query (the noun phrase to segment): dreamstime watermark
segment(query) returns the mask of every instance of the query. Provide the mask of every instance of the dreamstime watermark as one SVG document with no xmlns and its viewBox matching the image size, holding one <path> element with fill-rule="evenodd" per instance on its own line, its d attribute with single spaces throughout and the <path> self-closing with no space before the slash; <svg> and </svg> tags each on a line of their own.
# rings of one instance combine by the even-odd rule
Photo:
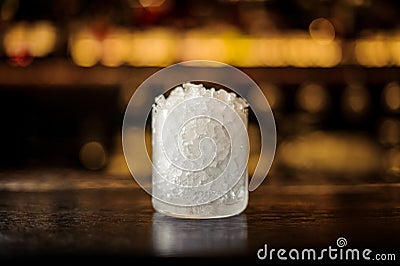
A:
<svg viewBox="0 0 400 266">
<path fill-rule="evenodd" d="M 336 246 L 330 246 L 321 250 L 313 249 L 315 248 L 296 249 L 294 248 L 289 250 L 281 248 L 279 249 L 275 249 L 273 248 L 269 249 L 267 244 L 263 244 L 265 246 L 257 251 L 257 258 L 260 260 L 295 260 L 299 261 L 310 260 L 345 260 L 388 261 L 396 261 L 396 254 L 392 253 L 374 253 L 371 249 L 345 248 L 347 245 L 347 240 L 343 237 L 339 237 L 336 241 Z"/>
<path fill-rule="evenodd" d="M 217 84 L 229 89 L 245 100 L 257 119 L 260 130 L 261 140 L 260 158 L 248 186 L 248 191 L 254 191 L 265 179 L 273 161 L 276 145 L 276 130 L 274 116 L 266 98 L 261 90 L 253 80 L 243 72 L 232 66 L 220 62 L 201 60 L 196 60 L 175 64 L 160 70 L 148 78 L 136 89 L 127 106 L 123 122 L 122 135 L 122 141 L 125 158 L 131 173 L 136 181 L 146 192 L 160 200 L 174 205 L 189 206 L 208 203 L 220 197 L 231 190 L 241 176 L 232 172 L 241 173 L 247 170 L 247 162 L 248 156 L 238 156 L 233 160 L 228 161 L 224 170 L 228 174 L 214 173 L 210 175 L 216 177 L 210 182 L 203 184 L 184 186 L 182 182 L 173 183 L 172 179 L 178 176 L 190 176 L 185 173 L 194 173 L 190 178 L 197 178 L 197 174 L 210 165 L 216 154 L 213 149 L 219 145 L 208 136 L 203 137 L 198 148 L 213 152 L 203 154 L 213 155 L 191 159 L 186 157 L 177 139 L 183 135 L 181 128 L 190 127 L 193 121 L 198 122 L 204 117 L 217 125 L 215 127 L 222 128 L 229 140 L 230 146 L 230 154 L 243 154 L 248 155 L 248 144 L 242 140 L 245 136 L 248 141 L 247 131 L 239 115 L 226 103 L 215 98 L 202 97 L 185 100 L 169 110 L 162 127 L 157 129 L 161 132 L 162 155 L 157 158 L 166 157 L 165 163 L 167 167 L 161 166 L 172 173 L 160 173 L 157 163 L 153 163 L 145 144 L 145 133 L 147 120 L 151 112 L 156 97 L 166 93 L 171 89 L 193 81 Z M 154 193 L 151 176 L 146 173 L 151 171 L 163 176 L 164 183 L 172 193 L 179 195 L 179 202 L 171 201 L 172 197 L 163 198 L 158 197 L 167 193 Z M 223 112 L 213 112 L 201 109 L 202 103 L 216 107 L 221 106 L 225 108 Z M 219 166 L 210 169 L 211 172 L 220 167 L 221 159 L 213 162 Z M 202 195 L 199 200 L 193 199 L 193 195 Z M 232 121 L 226 122 L 228 115 Z M 190 109 L 192 117 L 187 116 Z M 188 199 L 187 202 L 182 203 L 182 199 Z M 238 161 L 242 157 L 247 160 Z M 132 132 L 136 135 L 133 139 Z M 222 149 L 227 150 L 226 145 Z"/>
</svg>

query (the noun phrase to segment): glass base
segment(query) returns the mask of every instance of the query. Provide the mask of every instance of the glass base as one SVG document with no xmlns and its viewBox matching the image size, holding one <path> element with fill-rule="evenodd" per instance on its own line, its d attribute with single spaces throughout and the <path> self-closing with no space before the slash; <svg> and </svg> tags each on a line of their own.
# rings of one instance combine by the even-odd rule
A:
<svg viewBox="0 0 400 266">
<path fill-rule="evenodd" d="M 166 203 L 155 198 L 152 199 L 152 203 L 153 207 L 156 211 L 165 215 L 177 218 L 190 219 L 209 219 L 224 218 L 233 216 L 237 215 L 241 213 L 246 209 L 248 202 L 247 192 L 245 196 L 239 201 L 234 203 L 228 204 L 221 204 L 221 201 L 218 199 L 212 202 L 203 205 L 193 206 L 179 206 Z"/>
</svg>

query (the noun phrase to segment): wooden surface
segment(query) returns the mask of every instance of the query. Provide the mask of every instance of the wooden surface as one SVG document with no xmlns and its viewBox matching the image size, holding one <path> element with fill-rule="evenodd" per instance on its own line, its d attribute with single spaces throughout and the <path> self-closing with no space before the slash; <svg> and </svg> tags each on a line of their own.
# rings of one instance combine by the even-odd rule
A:
<svg viewBox="0 0 400 266">
<path fill-rule="evenodd" d="M 369 248 L 389 253 L 396 253 L 400 260 L 400 184 L 317 185 L 278 184 L 268 181 L 250 195 L 249 206 L 243 214 L 229 218 L 213 220 L 190 220 L 170 218 L 153 211 L 150 197 L 136 185 L 130 177 L 110 177 L 95 173 L 72 171 L 63 176 L 56 175 L 50 176 L 34 174 L 27 171 L 16 174 L 10 172 L 0 173 L 0 256 L 2 261 L 48 260 L 52 259 L 58 262 L 71 262 L 74 258 L 97 259 L 117 260 L 122 258 L 134 261 L 145 258 L 162 262 L 164 257 L 172 258 L 181 257 L 185 258 L 198 257 L 202 261 L 212 258 L 219 260 L 238 258 L 256 260 L 256 251 L 266 243 L 272 248 L 325 248 L 330 245 L 335 246 L 337 237 L 346 237 L 349 248 Z"/>
</svg>

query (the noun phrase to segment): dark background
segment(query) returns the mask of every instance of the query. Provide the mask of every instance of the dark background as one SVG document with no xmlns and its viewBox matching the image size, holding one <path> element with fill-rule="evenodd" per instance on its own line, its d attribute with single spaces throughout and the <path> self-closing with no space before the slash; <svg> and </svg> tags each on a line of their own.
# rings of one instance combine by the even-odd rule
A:
<svg viewBox="0 0 400 266">
<path fill-rule="evenodd" d="M 151 259 L 164 264 L 164 258 L 201 257 L 198 262 L 223 262 L 235 258 L 255 262 L 256 251 L 266 243 L 275 248 L 313 247 L 322 248 L 333 245 L 338 237 L 347 237 L 349 247 L 364 247 L 395 254 L 399 250 L 400 110 L 400 7 L 398 1 L 354 0 L 265 0 L 175 1 L 171 0 L 55 1 L 0 0 L 0 255 L 3 260 L 27 262 L 31 260 L 50 261 L 66 258 L 83 262 L 98 257 L 119 262 Z M 148 77 L 164 66 L 191 59 L 211 59 L 234 65 L 249 75 L 263 90 L 275 115 L 278 138 L 275 160 L 266 181 L 256 192 L 250 193 L 250 204 L 244 214 L 229 219 L 200 221 L 174 220 L 153 212 L 149 196 L 137 187 L 126 166 L 121 145 L 121 127 L 126 104 L 137 87 Z M 257 162 L 260 142 L 257 120 L 250 114 L 249 133 L 251 144 L 249 172 L 253 172 Z M 146 136 L 149 149 L 151 137 L 149 129 Z M 143 175 L 151 175 L 143 168 Z"/>
</svg>

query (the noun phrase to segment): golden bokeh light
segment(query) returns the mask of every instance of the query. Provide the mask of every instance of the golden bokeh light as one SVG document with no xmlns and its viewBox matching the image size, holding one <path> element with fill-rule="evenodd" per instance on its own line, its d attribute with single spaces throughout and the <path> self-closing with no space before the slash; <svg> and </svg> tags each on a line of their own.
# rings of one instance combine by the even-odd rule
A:
<svg viewBox="0 0 400 266">
<path fill-rule="evenodd" d="M 201 59 L 202 60 L 211 60 L 223 62 L 226 62 L 228 57 L 227 52 L 227 46 L 224 39 L 204 34 L 190 33 L 179 43 L 183 46 L 180 47 L 181 57 L 184 61 L 195 60 Z"/>
<path fill-rule="evenodd" d="M 386 160 L 386 168 L 389 173 L 394 174 L 400 174 L 400 150 L 395 148 L 391 148 L 387 153 Z"/>
<path fill-rule="evenodd" d="M 143 7 L 158 7 L 162 5 L 163 5 L 166 0 L 139 0 L 140 5 Z"/>
<path fill-rule="evenodd" d="M 47 55 L 52 52 L 56 43 L 57 39 L 57 33 L 56 29 L 50 22 L 46 21 L 40 21 L 32 24 L 28 24 L 24 22 L 17 23 L 8 30 L 5 35 L 3 40 L 3 44 L 5 48 L 6 54 L 11 57 L 18 56 L 24 53 L 27 53 L 32 56 L 37 57 L 43 57 Z"/>
<path fill-rule="evenodd" d="M 328 43 L 320 43 L 306 36 L 308 35 L 295 33 L 288 36 L 279 36 L 268 38 L 240 38 L 226 43 L 226 46 L 231 47 L 230 51 L 235 51 L 228 55 L 230 62 L 236 65 L 245 67 L 252 66 L 261 66 L 282 67 L 286 66 L 303 67 L 332 67 L 340 63 L 342 59 L 342 53 L 340 43 L 336 41 Z"/>
<path fill-rule="evenodd" d="M 237 38 L 232 38 L 227 44 L 228 58 L 228 62 L 237 66 L 247 67 L 252 65 L 256 65 L 259 59 L 255 54 L 257 53 L 257 50 L 253 49 L 253 39 L 248 37 L 240 36 L 235 37 Z"/>
<path fill-rule="evenodd" d="M 29 50 L 33 56 L 41 57 L 45 56 L 50 53 L 53 49 L 56 43 L 57 37 L 57 32 L 55 27 L 50 23 L 46 21 L 41 21 L 33 25 L 29 32 L 27 37 Z"/>
<path fill-rule="evenodd" d="M 107 153 L 103 145 L 100 143 L 96 141 L 91 141 L 86 143 L 82 146 L 80 150 L 79 155 L 80 160 L 84 167 L 90 170 L 97 170 L 101 169 L 106 165 L 107 161 Z"/>
<path fill-rule="evenodd" d="M 7 55 L 11 57 L 16 56 L 22 52 L 28 50 L 27 38 L 28 32 L 28 28 L 26 24 L 22 22 L 15 25 L 7 32 L 6 33 L 3 40 L 3 44 Z"/>
<path fill-rule="evenodd" d="M 308 40 L 304 38 L 295 38 L 293 39 L 289 39 L 287 43 L 287 52 L 285 53 L 286 57 L 286 61 L 289 65 L 297 67 L 306 67 L 310 65 L 311 65 L 311 57 L 309 56 L 308 49 L 307 44 L 308 46 Z"/>
<path fill-rule="evenodd" d="M 389 50 L 386 43 L 384 39 L 380 38 L 373 39 L 365 39 L 357 40 L 355 44 L 355 56 L 358 63 L 364 66 L 371 67 L 380 67 L 387 66 L 390 61 L 390 55 Z"/>
<path fill-rule="evenodd" d="M 284 66 L 286 64 L 284 56 L 284 51 L 280 48 L 284 46 L 285 41 L 281 39 L 275 38 L 271 38 L 273 39 L 260 39 L 259 44 L 256 43 L 254 46 L 255 52 L 254 50 L 255 55 L 254 53 L 255 58 L 260 58 L 260 64 L 263 65 L 271 66 L 276 67 Z"/>
<path fill-rule="evenodd" d="M 14 16 L 19 6 L 19 0 L 5 0 L 1 2 L 3 3 L 1 4 L 0 2 L 0 19 L 6 21 L 11 20 Z"/>
<path fill-rule="evenodd" d="M 379 138 L 380 142 L 386 145 L 395 145 L 400 143 L 400 121 L 395 119 L 391 119 L 389 118 L 385 120 L 384 119 L 379 128 Z"/>
<path fill-rule="evenodd" d="M 106 66 L 111 67 L 116 67 L 122 65 L 126 60 L 129 56 L 130 50 L 130 37 L 131 37 L 129 33 L 121 30 L 113 33 L 108 36 L 103 40 L 102 45 L 102 54 L 101 63 Z"/>
<path fill-rule="evenodd" d="M 399 33 L 394 39 L 390 40 L 388 40 L 387 45 L 389 46 L 389 50 L 391 55 L 392 64 L 397 65 L 395 66 L 400 66 L 400 40 Z"/>
<path fill-rule="evenodd" d="M 99 61 L 106 66 L 114 67 L 126 63 L 133 66 L 166 66 L 180 61 L 201 60 L 211 60 L 223 62 L 241 67 L 260 67 L 264 66 L 277 67 L 293 66 L 298 67 L 332 67 L 340 64 L 342 57 L 341 42 L 336 40 L 328 43 L 320 43 L 303 32 L 293 32 L 286 34 L 276 34 L 268 37 L 250 37 L 234 31 L 226 31 L 216 36 L 209 28 L 192 30 L 181 32 L 166 28 L 160 27 L 145 30 L 129 31 L 125 29 L 115 29 L 102 40 L 97 40 L 89 30 L 81 30 L 75 33 L 71 39 L 70 48 L 73 59 L 79 66 L 93 66 Z M 93 50 L 87 54 L 83 54 L 83 47 L 88 50 L 88 46 L 93 46 Z"/>
<path fill-rule="evenodd" d="M 370 139 L 355 134 L 331 133 L 316 131 L 299 137 L 293 140 L 283 142 L 278 148 L 277 152 L 277 156 L 283 163 L 291 168 L 299 170 L 305 170 L 315 172 L 324 172 L 348 174 L 351 173 L 368 173 L 379 170 L 381 166 L 381 162 L 376 158 L 380 158 L 381 152 L 378 146 L 373 143 Z"/>
<path fill-rule="evenodd" d="M 309 33 L 312 38 L 313 39 L 318 42 L 322 44 L 327 44 L 332 42 L 335 38 L 335 29 L 333 25 L 328 19 L 324 18 L 317 18 L 310 23 L 309 28 Z"/>
<path fill-rule="evenodd" d="M 70 43 L 70 52 L 72 59 L 78 66 L 87 67 L 92 67 L 98 63 L 102 56 L 102 45 L 99 40 L 96 39 L 92 33 L 87 30 L 83 30 L 71 38 Z"/>
<path fill-rule="evenodd" d="M 342 96 L 342 107 L 345 113 L 351 116 L 364 114 L 369 106 L 369 96 L 368 92 L 365 87 L 359 84 L 350 84 L 345 90 Z"/>
<path fill-rule="evenodd" d="M 326 91 L 325 88 L 318 84 L 311 83 L 305 85 L 300 88 L 297 94 L 297 102 L 302 109 L 308 112 L 313 113 L 317 113 L 323 111 L 326 106 L 327 106 L 328 102 L 328 96 Z"/>
<path fill-rule="evenodd" d="M 389 83 L 384 89 L 383 92 L 383 96 L 384 102 L 387 108 L 392 111 L 395 111 L 400 109 L 400 87 L 398 83 L 394 82 L 391 82 L 393 83 Z"/>
<path fill-rule="evenodd" d="M 328 44 L 322 44 L 317 42 L 312 45 L 312 49 L 310 49 L 309 53 L 313 55 L 312 57 L 313 61 L 313 66 L 322 67 L 332 67 L 337 65 L 341 63 L 342 58 L 342 54 L 341 45 L 338 43 L 332 42 Z"/>
<path fill-rule="evenodd" d="M 175 54 L 177 51 L 177 45 L 174 37 L 174 33 L 165 29 L 155 29 L 147 31 L 139 32 L 132 33 L 129 46 L 129 55 L 127 61 L 130 65 L 139 66 L 166 66 L 173 63 L 175 59 Z"/>
<path fill-rule="evenodd" d="M 261 82 L 260 87 L 266 97 L 271 108 L 271 109 L 275 109 L 282 105 L 282 97 L 283 99 L 281 92 L 277 86 L 273 84 L 267 83 L 262 83 Z"/>
</svg>

